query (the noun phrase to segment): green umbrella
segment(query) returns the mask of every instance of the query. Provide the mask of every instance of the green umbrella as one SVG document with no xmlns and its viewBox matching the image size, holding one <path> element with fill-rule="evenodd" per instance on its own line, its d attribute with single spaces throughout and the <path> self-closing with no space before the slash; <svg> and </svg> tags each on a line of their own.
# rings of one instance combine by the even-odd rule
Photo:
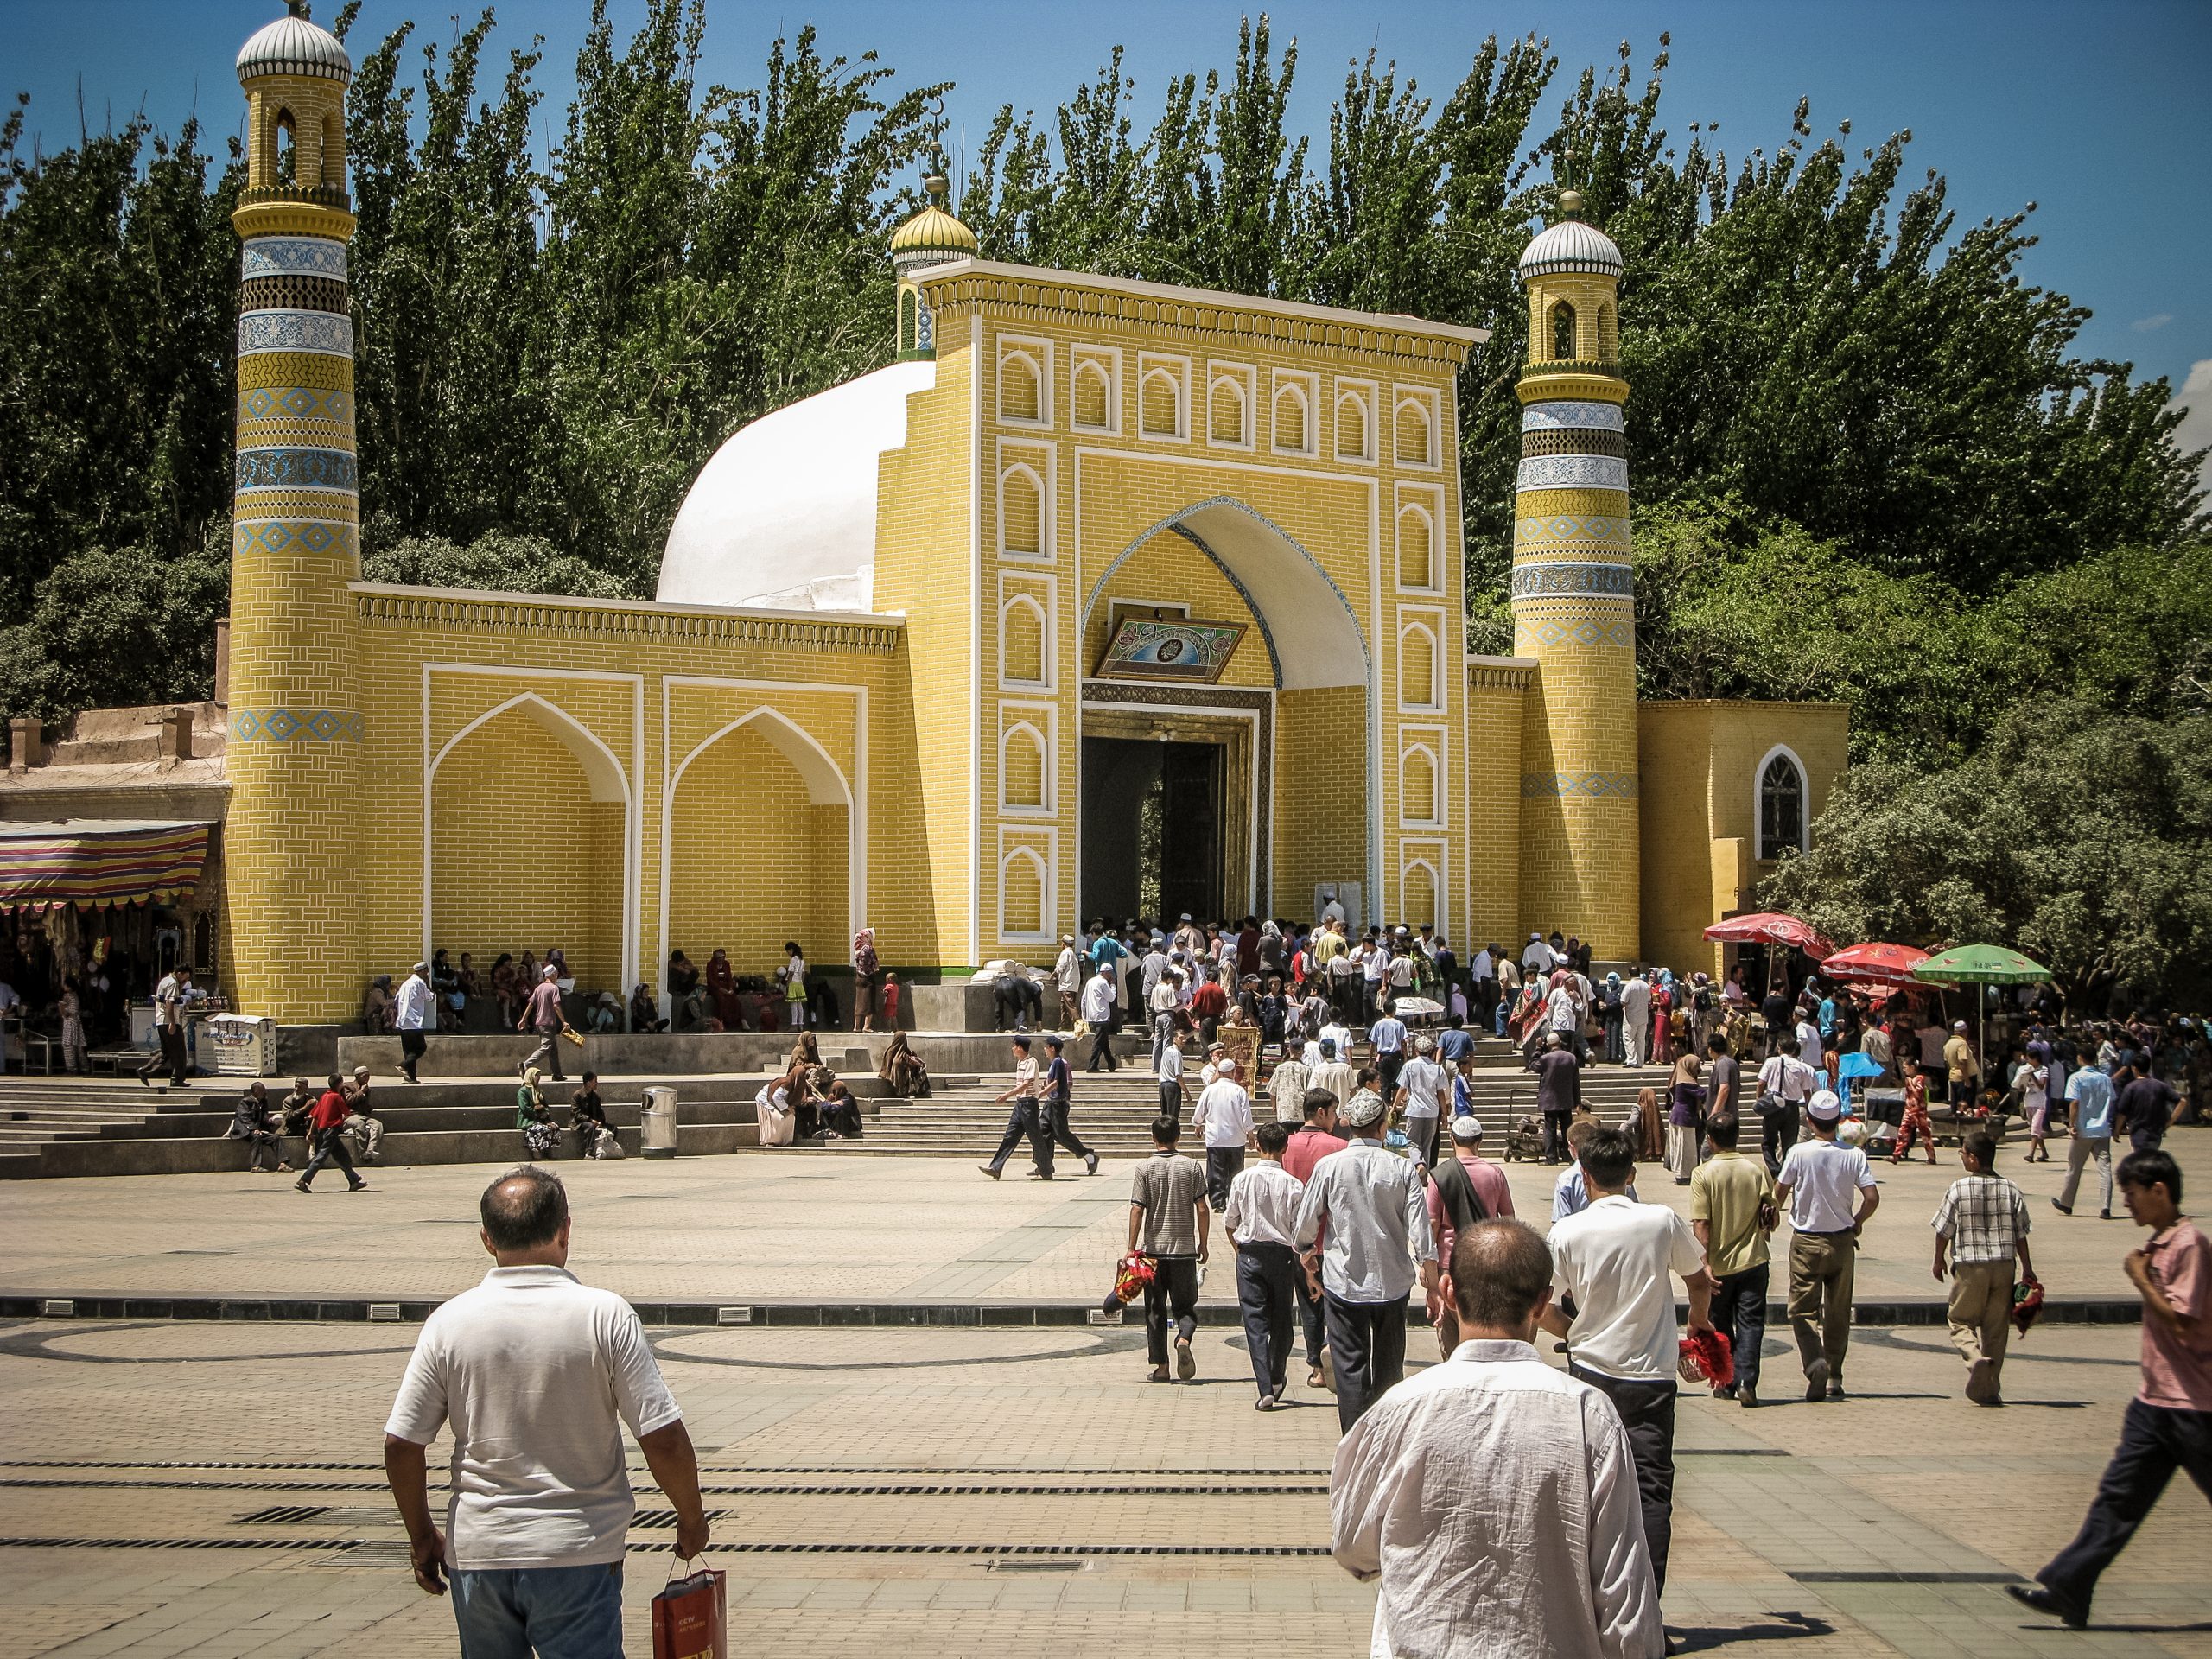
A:
<svg viewBox="0 0 2212 1659">
<path fill-rule="evenodd" d="M 1946 984 L 2016 984 L 2040 982 L 2050 979 L 2050 971 L 2019 952 L 2003 947 L 1986 944 L 1956 946 L 1928 957 L 1911 970 L 1916 978 Z M 1986 997 L 1976 995 L 1976 1052 L 1986 1053 L 1985 1025 Z"/>
<path fill-rule="evenodd" d="M 1952 948 L 1929 957 L 1911 970 L 1918 979 L 1945 983 L 2015 984 L 2042 982 L 2050 977 L 2049 970 L 2018 951 L 1992 944 L 1969 944 Z"/>
</svg>

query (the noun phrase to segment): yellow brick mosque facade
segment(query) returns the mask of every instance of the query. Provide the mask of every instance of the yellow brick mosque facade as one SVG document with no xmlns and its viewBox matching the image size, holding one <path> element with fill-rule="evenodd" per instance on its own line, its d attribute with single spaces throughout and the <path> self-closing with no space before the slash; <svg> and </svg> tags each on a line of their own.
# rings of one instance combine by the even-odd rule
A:
<svg viewBox="0 0 2212 1659">
<path fill-rule="evenodd" d="M 1061 933 L 1138 905 L 1309 918 L 1332 892 L 1363 921 L 1433 925 L 1464 950 L 1555 928 L 1588 939 L 1601 959 L 1717 963 L 1698 931 L 1737 903 L 1784 830 L 1801 837 L 1843 763 L 1840 709 L 1754 704 L 1698 722 L 1638 709 L 1612 243 L 1570 215 L 1537 237 L 1522 264 L 1532 316 L 1514 560 L 1515 657 L 1468 656 L 1456 388 L 1479 330 L 982 260 L 959 221 L 932 205 L 894 238 L 896 362 L 749 425 L 707 465 L 677 518 L 651 602 L 403 588 L 359 580 L 341 111 L 351 68 L 338 41 L 301 16 L 257 35 L 238 65 L 252 111 L 242 238 L 237 531 L 232 604 L 224 982 L 235 1007 L 294 1023 L 349 1019 L 365 979 L 429 953 L 563 949 L 581 987 L 660 989 L 666 954 L 727 949 L 741 972 L 766 972 L 790 938 L 832 965 L 866 925 L 889 964 L 927 976 L 1005 957 L 1050 960 Z M 1224 642 L 1205 673 L 1109 660 L 1136 623 Z M 1760 792 L 1779 756 L 1800 769 L 1795 821 Z"/>
</svg>

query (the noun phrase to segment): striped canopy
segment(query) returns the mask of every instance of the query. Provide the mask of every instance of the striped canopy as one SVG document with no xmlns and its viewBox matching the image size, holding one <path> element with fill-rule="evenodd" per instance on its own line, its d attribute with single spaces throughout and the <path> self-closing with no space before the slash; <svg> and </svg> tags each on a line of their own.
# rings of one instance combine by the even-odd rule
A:
<svg viewBox="0 0 2212 1659">
<path fill-rule="evenodd" d="M 87 819 L 43 823 L 0 823 L 0 912 L 116 905 L 171 899 L 196 887 L 206 859 L 210 826 L 207 823 Z"/>
</svg>

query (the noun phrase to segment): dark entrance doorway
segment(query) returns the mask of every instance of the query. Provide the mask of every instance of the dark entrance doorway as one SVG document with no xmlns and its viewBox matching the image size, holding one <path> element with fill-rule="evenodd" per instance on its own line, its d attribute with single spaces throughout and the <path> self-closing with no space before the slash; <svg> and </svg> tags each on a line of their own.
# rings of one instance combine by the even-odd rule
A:
<svg viewBox="0 0 2212 1659">
<path fill-rule="evenodd" d="M 1081 914 L 1085 921 L 1103 915 L 1117 922 L 1135 915 L 1172 920 L 1185 911 L 1203 922 L 1222 917 L 1224 749 L 1215 743 L 1087 737 L 1083 740 L 1083 833 Z"/>
</svg>

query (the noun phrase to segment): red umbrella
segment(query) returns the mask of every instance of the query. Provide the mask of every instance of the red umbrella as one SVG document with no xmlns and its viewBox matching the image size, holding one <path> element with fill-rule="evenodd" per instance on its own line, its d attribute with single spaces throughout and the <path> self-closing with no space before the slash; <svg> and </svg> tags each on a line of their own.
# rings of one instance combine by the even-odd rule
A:
<svg viewBox="0 0 2212 1659">
<path fill-rule="evenodd" d="M 1875 941 L 1853 946 L 1826 957 L 1819 965 L 1821 975 L 1834 978 L 1875 982 L 1891 988 L 1916 983 L 1913 969 L 1929 959 L 1928 953 L 1908 946 Z"/>
<path fill-rule="evenodd" d="M 1732 943 L 1761 943 L 1800 948 L 1817 958 L 1834 955 L 1835 947 L 1807 923 L 1793 916 L 1779 912 L 1757 912 L 1727 918 L 1704 930 L 1706 938 Z"/>
</svg>

